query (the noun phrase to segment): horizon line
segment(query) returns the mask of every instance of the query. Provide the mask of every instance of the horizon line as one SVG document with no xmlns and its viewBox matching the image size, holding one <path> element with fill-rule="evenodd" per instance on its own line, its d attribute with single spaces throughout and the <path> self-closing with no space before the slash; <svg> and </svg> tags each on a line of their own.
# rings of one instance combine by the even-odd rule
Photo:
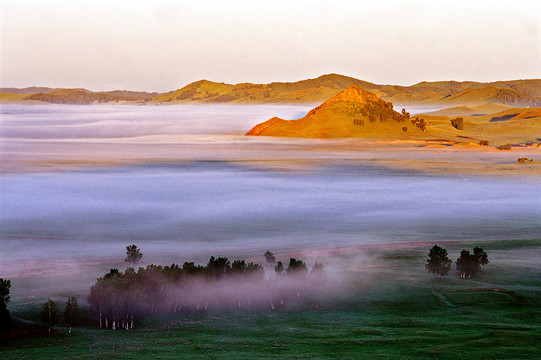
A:
<svg viewBox="0 0 541 360">
<path fill-rule="evenodd" d="M 316 77 L 312 77 L 294 81 L 274 81 L 265 83 L 251 82 L 242 82 L 230 83 L 222 81 L 217 81 L 205 79 L 201 79 L 193 81 L 172 90 L 160 91 L 123 88 L 117 88 L 106 90 L 91 90 L 91 89 L 79 86 L 69 87 L 60 87 L 48 85 L 33 85 L 20 87 L 14 86 L 0 86 L 0 89 L 15 89 L 20 90 L 34 87 L 39 88 L 47 88 L 56 90 L 69 89 L 77 89 L 84 90 L 96 93 L 101 92 L 124 91 L 163 94 L 175 91 L 197 82 L 206 81 L 220 84 L 233 85 L 233 86 L 241 84 L 267 85 L 275 83 L 295 83 L 310 80 L 314 80 L 326 76 L 330 76 L 334 75 L 351 78 L 380 86 L 394 86 L 409 87 L 424 83 L 447 82 L 488 84 L 498 82 L 520 81 L 537 80 L 541 80 L 541 78 L 522 78 L 504 79 L 488 81 L 460 80 L 422 80 L 409 85 L 395 84 L 390 83 L 384 84 L 361 79 L 356 77 L 337 73 L 327 73 Z"/>
</svg>

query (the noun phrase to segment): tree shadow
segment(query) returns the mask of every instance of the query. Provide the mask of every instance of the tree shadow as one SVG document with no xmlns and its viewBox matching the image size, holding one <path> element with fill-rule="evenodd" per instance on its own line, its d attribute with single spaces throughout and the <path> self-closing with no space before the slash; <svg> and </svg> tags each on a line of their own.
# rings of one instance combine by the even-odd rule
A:
<svg viewBox="0 0 541 360">
<path fill-rule="evenodd" d="M 493 117 L 488 121 L 490 122 L 495 122 L 506 121 L 516 116 L 518 114 L 511 114 L 509 115 L 505 115 L 497 117 L 498 116 Z"/>
</svg>

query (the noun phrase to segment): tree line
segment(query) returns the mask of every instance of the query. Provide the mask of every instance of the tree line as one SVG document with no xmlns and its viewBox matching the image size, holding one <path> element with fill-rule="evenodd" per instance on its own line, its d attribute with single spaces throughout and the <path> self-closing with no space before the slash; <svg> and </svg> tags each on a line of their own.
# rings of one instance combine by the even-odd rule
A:
<svg viewBox="0 0 541 360">
<path fill-rule="evenodd" d="M 169 266 L 164 266 L 152 264 L 135 270 L 135 265 L 141 260 L 143 255 L 135 244 L 126 248 L 126 261 L 128 268 L 123 272 L 113 267 L 91 287 L 87 300 L 91 306 L 91 312 L 96 324 L 101 328 L 115 329 L 133 329 L 136 323 L 145 316 L 159 313 L 174 312 L 193 312 L 206 311 L 213 309 L 236 309 L 263 310 L 284 308 L 301 304 L 305 295 L 309 297 L 310 291 L 317 292 L 318 286 L 324 284 L 326 277 L 323 264 L 318 262 L 309 270 L 304 261 L 290 257 L 287 267 L 269 251 L 264 254 L 267 264 L 274 269 L 275 277 L 265 278 L 263 266 L 241 259 L 231 261 L 226 257 L 217 257 L 211 256 L 206 265 L 197 265 L 193 262 L 184 262 L 182 266 L 173 263 Z M 76 297 L 69 297 L 62 313 L 54 300 L 48 299 L 41 308 L 41 320 L 51 329 L 63 318 L 64 324 L 69 327 L 69 333 L 79 323 L 81 312 Z M 481 267 L 489 263 L 487 254 L 481 247 L 476 247 L 471 251 L 463 249 L 456 261 L 456 269 L 462 278 L 469 278 L 481 272 Z M 429 251 L 425 268 L 439 277 L 450 273 L 452 261 L 448 257 L 447 250 L 435 244 Z M 0 328 L 7 328 L 10 323 L 10 316 L 7 305 L 10 300 L 11 280 L 0 278 Z"/>
<path fill-rule="evenodd" d="M 323 264 L 317 262 L 310 271 L 302 260 L 290 258 L 286 268 L 281 261 L 276 262 L 275 255 L 267 251 L 264 256 L 269 264 L 273 264 L 276 276 L 267 280 L 262 265 L 241 259 L 231 261 L 226 257 L 217 257 L 211 256 L 206 265 L 200 265 L 187 261 L 180 265 L 174 263 L 169 266 L 156 265 L 152 264 L 135 270 L 134 265 L 143 257 L 136 246 L 127 246 L 127 256 L 125 260 L 130 266 L 123 272 L 114 268 L 98 279 L 90 289 L 88 301 L 92 307 L 94 317 L 100 328 L 121 329 L 132 329 L 139 319 L 148 315 L 167 312 L 189 312 L 206 311 L 210 309 L 232 309 L 245 308 L 253 310 L 270 308 L 274 309 L 299 301 L 302 297 L 305 286 L 312 286 L 324 280 Z"/>
</svg>

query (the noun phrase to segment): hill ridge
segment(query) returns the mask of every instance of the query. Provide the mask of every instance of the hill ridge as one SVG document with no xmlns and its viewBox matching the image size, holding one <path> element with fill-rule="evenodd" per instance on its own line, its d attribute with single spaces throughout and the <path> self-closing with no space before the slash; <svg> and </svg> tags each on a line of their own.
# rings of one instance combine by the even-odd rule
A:
<svg viewBox="0 0 541 360">
<path fill-rule="evenodd" d="M 409 116 L 409 114 L 401 114 L 393 110 L 392 103 L 384 101 L 375 94 L 355 85 L 351 85 L 308 112 L 306 116 L 300 119 L 289 121 L 275 117 L 253 127 L 246 135 L 307 137 L 320 138 L 353 137 L 364 136 L 369 137 L 378 133 L 388 131 L 396 133 Z"/>
<path fill-rule="evenodd" d="M 265 84 L 246 83 L 229 84 L 207 80 L 199 80 L 172 91 L 160 93 L 109 91 L 94 92 L 84 89 L 73 89 L 93 93 L 83 103 L 115 102 L 119 100 L 155 104 L 180 103 L 297 103 L 314 104 L 323 102 L 351 85 L 356 85 L 375 94 L 384 100 L 403 105 L 446 106 L 466 105 L 471 106 L 493 103 L 507 104 L 517 106 L 541 106 L 541 79 L 530 79 L 487 82 L 459 81 L 446 81 L 422 82 L 409 86 L 376 84 L 344 75 L 332 73 L 313 78 L 292 82 L 273 82 Z M 73 93 L 73 99 L 68 95 L 57 96 L 56 90 L 65 90 L 39 87 L 21 89 L 11 88 L 2 88 L 0 92 L 15 94 L 39 95 L 28 99 L 54 103 L 80 103 L 81 94 Z M 460 93 L 470 89 L 466 104 L 461 104 Z"/>
</svg>

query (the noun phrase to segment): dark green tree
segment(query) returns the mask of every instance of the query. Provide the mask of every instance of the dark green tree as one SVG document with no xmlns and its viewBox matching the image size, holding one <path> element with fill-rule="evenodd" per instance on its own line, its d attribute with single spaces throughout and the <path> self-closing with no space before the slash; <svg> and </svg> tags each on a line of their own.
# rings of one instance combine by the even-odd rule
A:
<svg viewBox="0 0 541 360">
<path fill-rule="evenodd" d="M 246 273 L 263 276 L 264 274 L 264 270 L 262 266 L 256 263 L 250 262 L 246 265 Z"/>
<path fill-rule="evenodd" d="M 222 276 L 226 274 L 231 269 L 230 262 L 227 257 L 220 257 L 216 259 L 213 255 L 212 255 L 207 264 L 207 270 L 210 276 L 213 277 L 217 278 Z"/>
<path fill-rule="evenodd" d="M 276 274 L 278 275 L 282 275 L 284 271 L 284 267 L 281 261 L 278 261 L 274 269 Z"/>
<path fill-rule="evenodd" d="M 264 272 L 263 267 L 262 267 L 258 264 L 252 262 L 246 263 L 246 261 L 244 260 L 236 260 L 232 263 L 231 268 L 231 273 L 239 275 L 242 274 L 264 274 Z"/>
<path fill-rule="evenodd" d="M 7 310 L 7 305 L 10 300 L 10 294 L 11 280 L 7 279 L 0 278 L 0 328 L 7 328 L 10 322 L 10 316 L 8 308 Z"/>
<path fill-rule="evenodd" d="M 461 278 L 468 278 L 475 274 L 475 262 L 473 254 L 470 254 L 470 251 L 463 249 L 461 252 L 459 257 L 456 262 L 456 268 L 460 273 Z"/>
<path fill-rule="evenodd" d="M 140 261 L 143 255 L 135 244 L 133 244 L 126 247 L 126 254 L 127 256 L 124 261 L 130 264 L 133 268 L 136 264 L 136 263 Z"/>
<path fill-rule="evenodd" d="M 58 308 L 56 302 L 49 298 L 47 302 L 43 305 L 41 313 L 41 316 L 43 323 L 47 324 L 49 328 L 49 332 L 51 332 L 51 328 L 54 327 L 57 322 L 59 317 L 59 313 Z"/>
<path fill-rule="evenodd" d="M 184 273 L 188 275 L 203 274 L 205 269 L 202 265 L 197 265 L 196 266 L 194 262 L 189 262 L 185 261 L 183 265 L 182 270 Z"/>
<path fill-rule="evenodd" d="M 271 264 L 275 264 L 276 263 L 276 259 L 274 254 L 272 252 L 268 251 L 267 250 L 264 254 L 265 258 L 267 262 L 267 263 Z"/>
<path fill-rule="evenodd" d="M 428 258 L 425 267 L 430 273 L 435 273 L 439 279 L 442 275 L 447 275 L 450 269 L 452 261 L 448 257 L 447 250 L 435 244 L 430 250 L 428 254 Z"/>
<path fill-rule="evenodd" d="M 76 326 L 78 324 L 80 313 L 78 302 L 76 297 L 70 297 L 67 302 L 65 310 L 63 315 L 64 317 L 64 321 L 69 327 L 69 333 L 73 332 L 72 331 L 72 327 Z"/>
<path fill-rule="evenodd" d="M 305 263 L 301 260 L 298 260 L 294 258 L 290 258 L 289 264 L 287 270 L 286 268 L 286 273 L 289 274 L 305 274 L 309 271 L 308 270 Z"/>
<path fill-rule="evenodd" d="M 489 263 L 488 256 L 486 252 L 481 248 L 479 247 L 475 247 L 473 250 L 473 254 L 475 258 L 475 261 L 480 265 L 485 265 Z"/>
<path fill-rule="evenodd" d="M 456 268 L 460 273 L 462 278 L 469 278 L 475 275 L 481 271 L 481 266 L 489 263 L 488 256 L 484 250 L 478 246 L 473 249 L 473 253 L 464 249 L 461 252 L 459 257 L 456 262 Z"/>
<path fill-rule="evenodd" d="M 241 274 L 245 273 L 247 268 L 247 264 L 246 264 L 245 260 L 234 260 L 231 266 L 231 271 L 232 273 Z"/>
</svg>

